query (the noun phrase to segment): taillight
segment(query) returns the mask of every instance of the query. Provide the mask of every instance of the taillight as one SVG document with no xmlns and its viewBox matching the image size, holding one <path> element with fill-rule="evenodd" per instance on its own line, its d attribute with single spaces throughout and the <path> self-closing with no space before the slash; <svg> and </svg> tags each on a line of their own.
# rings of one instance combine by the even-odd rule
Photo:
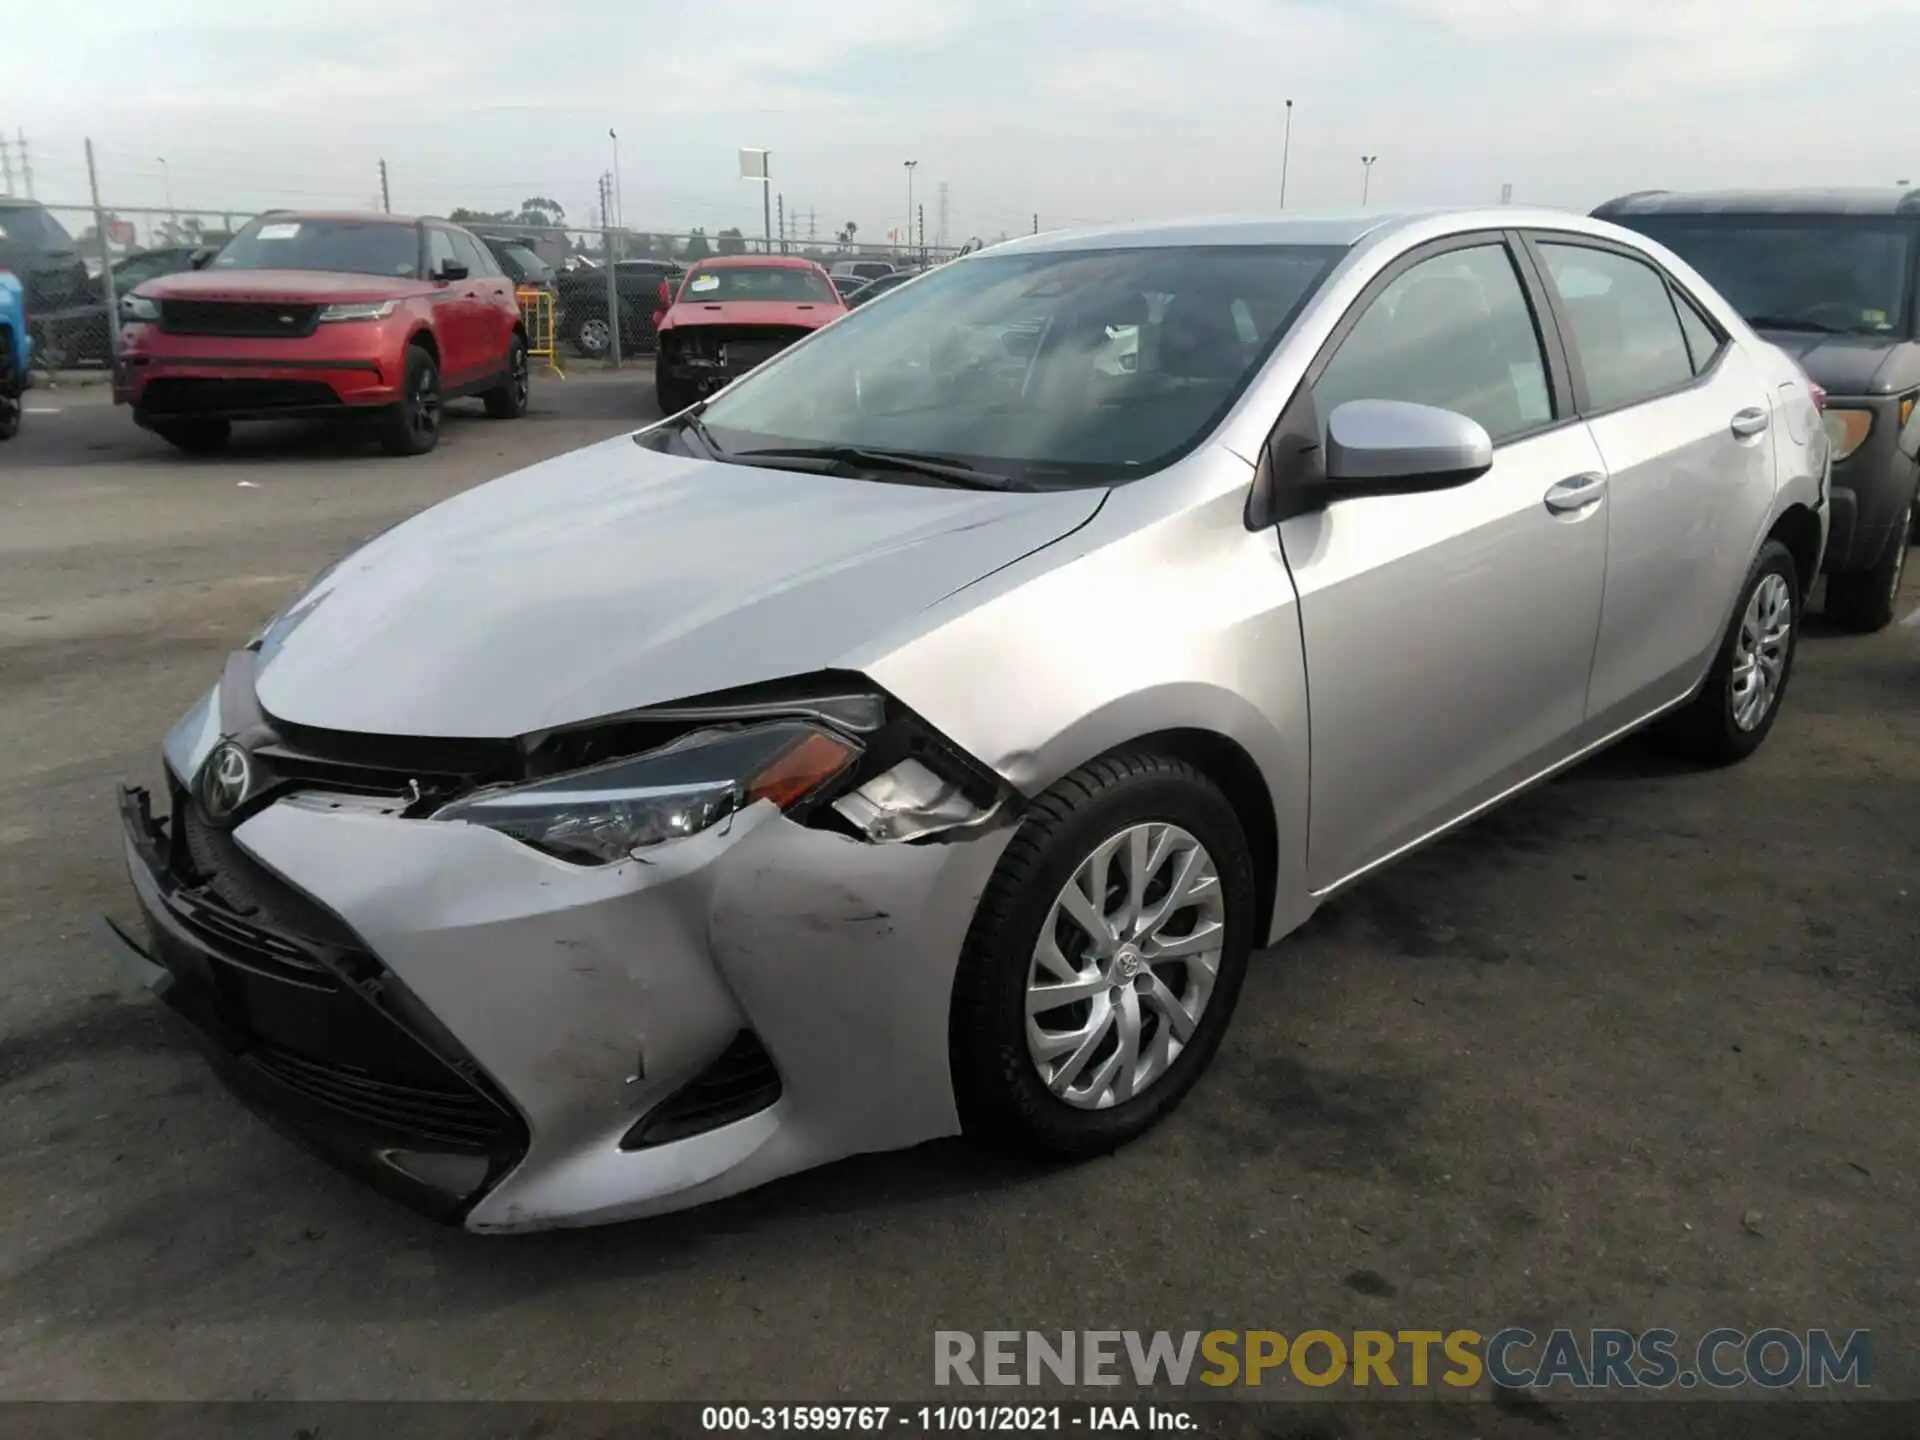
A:
<svg viewBox="0 0 1920 1440">
<path fill-rule="evenodd" d="M 1827 393 L 1821 386 L 1816 383 L 1808 381 L 1809 389 L 1813 403 L 1817 411 L 1824 411 L 1827 403 Z"/>
</svg>

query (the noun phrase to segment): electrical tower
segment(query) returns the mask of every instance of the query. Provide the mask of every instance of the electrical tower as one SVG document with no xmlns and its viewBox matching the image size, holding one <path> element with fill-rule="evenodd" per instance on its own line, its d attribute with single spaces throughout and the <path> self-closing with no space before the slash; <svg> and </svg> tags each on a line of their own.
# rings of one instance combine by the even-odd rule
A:
<svg viewBox="0 0 1920 1440">
<path fill-rule="evenodd" d="M 937 247 L 945 248 L 949 242 L 949 183 L 941 180 L 937 189 L 937 217 L 935 243 Z"/>
<path fill-rule="evenodd" d="M 4 136 L 0 136 L 0 182 L 4 182 L 4 194 L 10 197 L 14 194 L 10 145 Z"/>
<path fill-rule="evenodd" d="M 17 148 L 25 196 L 30 199 L 35 198 L 33 175 L 29 149 L 24 130 L 19 130 L 17 134 Z"/>
</svg>

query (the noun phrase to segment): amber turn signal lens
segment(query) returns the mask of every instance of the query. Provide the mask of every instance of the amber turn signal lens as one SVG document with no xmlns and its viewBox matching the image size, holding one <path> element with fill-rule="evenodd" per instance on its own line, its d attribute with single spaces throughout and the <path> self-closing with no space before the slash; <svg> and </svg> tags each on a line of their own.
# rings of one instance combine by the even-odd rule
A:
<svg viewBox="0 0 1920 1440">
<path fill-rule="evenodd" d="M 1833 458 L 1836 462 L 1845 460 L 1864 443 L 1872 428 L 1872 411 L 1828 408 L 1824 414 L 1824 424 L 1832 446 Z"/>
<path fill-rule="evenodd" d="M 753 799 L 765 798 L 784 809 L 804 799 L 844 771 L 859 752 L 853 745 L 820 731 L 812 731 L 755 775 L 749 785 L 749 794 Z"/>
</svg>

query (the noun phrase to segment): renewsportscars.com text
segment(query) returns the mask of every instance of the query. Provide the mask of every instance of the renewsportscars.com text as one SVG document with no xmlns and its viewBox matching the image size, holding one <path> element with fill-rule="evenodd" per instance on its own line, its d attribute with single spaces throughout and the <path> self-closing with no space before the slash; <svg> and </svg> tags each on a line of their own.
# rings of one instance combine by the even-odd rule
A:
<svg viewBox="0 0 1920 1440">
<path fill-rule="evenodd" d="M 1838 1337 L 1823 1328 L 1798 1331 L 1773 1327 L 1749 1332 L 1728 1328 L 1710 1330 L 1689 1345 L 1672 1329 L 1555 1329 L 1542 1336 L 1518 1327 L 1483 1334 L 1476 1330 L 1234 1331 L 935 1331 L 934 1376 L 937 1386 L 1029 1386 L 1204 1385 L 1216 1387 L 1278 1385 L 1471 1389 L 1485 1380 L 1506 1389 L 1731 1389 L 1749 1385 L 1773 1390 L 1792 1386 L 1869 1388 L 1873 1382 L 1872 1335 L 1860 1329 Z"/>
</svg>

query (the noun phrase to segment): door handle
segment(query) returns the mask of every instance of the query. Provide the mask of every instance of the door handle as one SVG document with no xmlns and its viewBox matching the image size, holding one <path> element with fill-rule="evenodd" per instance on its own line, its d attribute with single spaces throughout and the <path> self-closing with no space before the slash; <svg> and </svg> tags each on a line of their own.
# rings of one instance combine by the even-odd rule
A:
<svg viewBox="0 0 1920 1440">
<path fill-rule="evenodd" d="M 1765 432 L 1769 424 L 1769 416 L 1767 411 L 1759 407 L 1750 407 L 1741 410 L 1733 416 L 1730 427 L 1733 434 L 1739 438 L 1750 438 Z"/>
<path fill-rule="evenodd" d="M 1587 511 L 1602 499 L 1607 487 L 1607 478 L 1604 474 L 1589 472 L 1570 477 L 1557 483 L 1546 492 L 1544 502 L 1548 511 L 1556 515 L 1577 514 Z"/>
</svg>

